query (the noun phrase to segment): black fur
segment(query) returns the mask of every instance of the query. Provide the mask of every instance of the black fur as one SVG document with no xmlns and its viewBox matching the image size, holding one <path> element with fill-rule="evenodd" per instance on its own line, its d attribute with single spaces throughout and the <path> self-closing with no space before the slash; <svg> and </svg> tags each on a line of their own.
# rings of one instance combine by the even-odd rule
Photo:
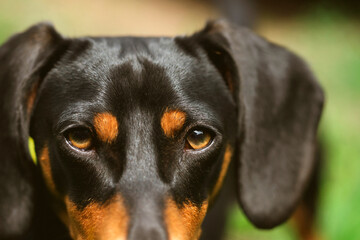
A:
<svg viewBox="0 0 360 240">
<path fill-rule="evenodd" d="M 39 167 L 34 166 L 29 156 L 27 141 L 30 135 L 34 138 L 38 156 L 45 145 L 49 150 L 53 178 L 58 192 L 69 197 L 80 209 L 86 207 L 89 201 L 104 202 L 117 193 L 121 193 L 131 218 L 127 239 L 167 239 L 168 235 L 163 218 L 164 197 L 170 195 L 179 206 L 189 201 L 200 207 L 207 199 L 219 175 L 226 146 L 230 143 L 235 153 L 229 174 L 236 169 L 236 186 L 239 202 L 248 218 L 258 227 L 271 228 L 285 221 L 291 214 L 302 195 L 314 165 L 313 153 L 317 127 L 321 112 L 323 99 L 322 90 L 303 61 L 285 49 L 270 43 L 246 29 L 234 27 L 223 21 L 208 23 L 205 29 L 189 37 L 165 38 L 63 38 L 49 24 L 39 24 L 9 39 L 0 49 L 0 139 L 1 167 L 0 182 L 0 239 L 69 239 L 67 229 L 60 223 L 52 209 L 53 204 L 65 207 L 50 196 L 44 185 Z M 72 127 L 85 127 L 95 132 L 92 121 L 98 112 L 112 112 L 119 122 L 119 135 L 111 145 L 95 140 L 95 151 L 79 151 L 71 148 L 63 135 Z M 163 134 L 160 124 L 162 114 L 167 108 L 185 111 L 187 116 L 184 128 L 171 140 Z M 185 138 L 190 130 L 196 128 L 206 129 L 213 135 L 213 143 L 205 150 L 189 152 L 184 150 Z M 27 102 L 33 88 L 37 93 L 30 111 Z M 205 239 L 220 239 L 221 234 L 209 236 L 208 230 L 204 229 Z M 210 212 L 204 224 L 209 226 L 216 216 Z M 216 232 L 222 232 L 220 223 Z"/>
</svg>

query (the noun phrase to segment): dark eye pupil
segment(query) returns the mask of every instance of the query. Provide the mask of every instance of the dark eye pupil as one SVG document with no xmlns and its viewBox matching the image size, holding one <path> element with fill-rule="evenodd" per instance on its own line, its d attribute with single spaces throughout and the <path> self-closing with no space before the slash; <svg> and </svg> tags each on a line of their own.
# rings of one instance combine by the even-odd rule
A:
<svg viewBox="0 0 360 240">
<path fill-rule="evenodd" d="M 76 141 L 79 142 L 85 142 L 89 140 L 90 136 L 89 132 L 87 130 L 79 129 L 77 130 L 73 130 L 75 131 L 71 132 L 71 138 Z"/>
<path fill-rule="evenodd" d="M 204 132 L 200 130 L 194 130 L 190 135 L 189 137 L 191 141 L 195 143 L 195 144 L 199 144 L 203 142 L 205 137 Z"/>
</svg>

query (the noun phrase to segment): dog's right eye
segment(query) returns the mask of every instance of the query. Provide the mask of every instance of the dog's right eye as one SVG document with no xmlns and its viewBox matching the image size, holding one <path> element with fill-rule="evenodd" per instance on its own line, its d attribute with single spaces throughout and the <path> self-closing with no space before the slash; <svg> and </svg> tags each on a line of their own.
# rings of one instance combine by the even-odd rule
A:
<svg viewBox="0 0 360 240">
<path fill-rule="evenodd" d="M 92 147 L 93 141 L 91 132 L 86 128 L 76 128 L 68 131 L 67 132 L 65 136 L 67 140 L 72 146 L 81 150 L 88 150 Z"/>
</svg>

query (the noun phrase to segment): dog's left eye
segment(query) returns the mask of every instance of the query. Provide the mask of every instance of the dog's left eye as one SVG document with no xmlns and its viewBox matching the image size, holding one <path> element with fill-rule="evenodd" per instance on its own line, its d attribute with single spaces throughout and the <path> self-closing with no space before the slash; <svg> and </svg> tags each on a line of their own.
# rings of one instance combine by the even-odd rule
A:
<svg viewBox="0 0 360 240">
<path fill-rule="evenodd" d="M 83 150 L 87 150 L 91 148 L 93 143 L 92 135 L 90 131 L 88 129 L 84 128 L 76 128 L 68 131 L 65 136 L 67 140 L 73 147 Z"/>
<path fill-rule="evenodd" d="M 209 132 L 205 130 L 195 129 L 196 130 L 192 130 L 188 135 L 186 139 L 186 148 L 188 149 L 199 150 L 204 148 L 208 146 L 212 141 L 212 134 Z"/>
</svg>

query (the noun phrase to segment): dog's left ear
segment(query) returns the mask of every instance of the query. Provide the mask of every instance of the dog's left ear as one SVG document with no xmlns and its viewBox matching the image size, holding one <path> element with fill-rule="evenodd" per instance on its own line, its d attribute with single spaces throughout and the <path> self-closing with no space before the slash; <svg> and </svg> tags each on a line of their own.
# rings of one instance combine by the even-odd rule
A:
<svg viewBox="0 0 360 240">
<path fill-rule="evenodd" d="M 22 239 L 21 237 L 25 232 L 29 230 L 33 216 L 34 201 L 35 197 L 34 177 L 35 167 L 30 157 L 28 148 L 29 128 L 30 117 L 36 101 L 36 96 L 46 75 L 60 58 L 69 44 L 54 29 L 51 25 L 43 23 L 34 26 L 23 32 L 12 37 L 0 47 L 0 151 L 1 169 L 0 180 L 0 239 Z"/>
<path fill-rule="evenodd" d="M 234 97 L 238 107 L 236 156 L 237 166 L 237 181 L 238 199 L 246 215 L 257 226 L 263 228 L 271 228 L 283 222 L 290 216 L 301 197 L 313 167 L 314 160 L 313 155 L 317 128 L 323 106 L 323 91 L 304 61 L 284 48 L 271 43 L 253 33 L 248 29 L 232 26 L 225 21 L 210 22 L 202 31 L 197 33 L 190 38 L 203 48 L 212 64 L 219 70 Z"/>
</svg>

